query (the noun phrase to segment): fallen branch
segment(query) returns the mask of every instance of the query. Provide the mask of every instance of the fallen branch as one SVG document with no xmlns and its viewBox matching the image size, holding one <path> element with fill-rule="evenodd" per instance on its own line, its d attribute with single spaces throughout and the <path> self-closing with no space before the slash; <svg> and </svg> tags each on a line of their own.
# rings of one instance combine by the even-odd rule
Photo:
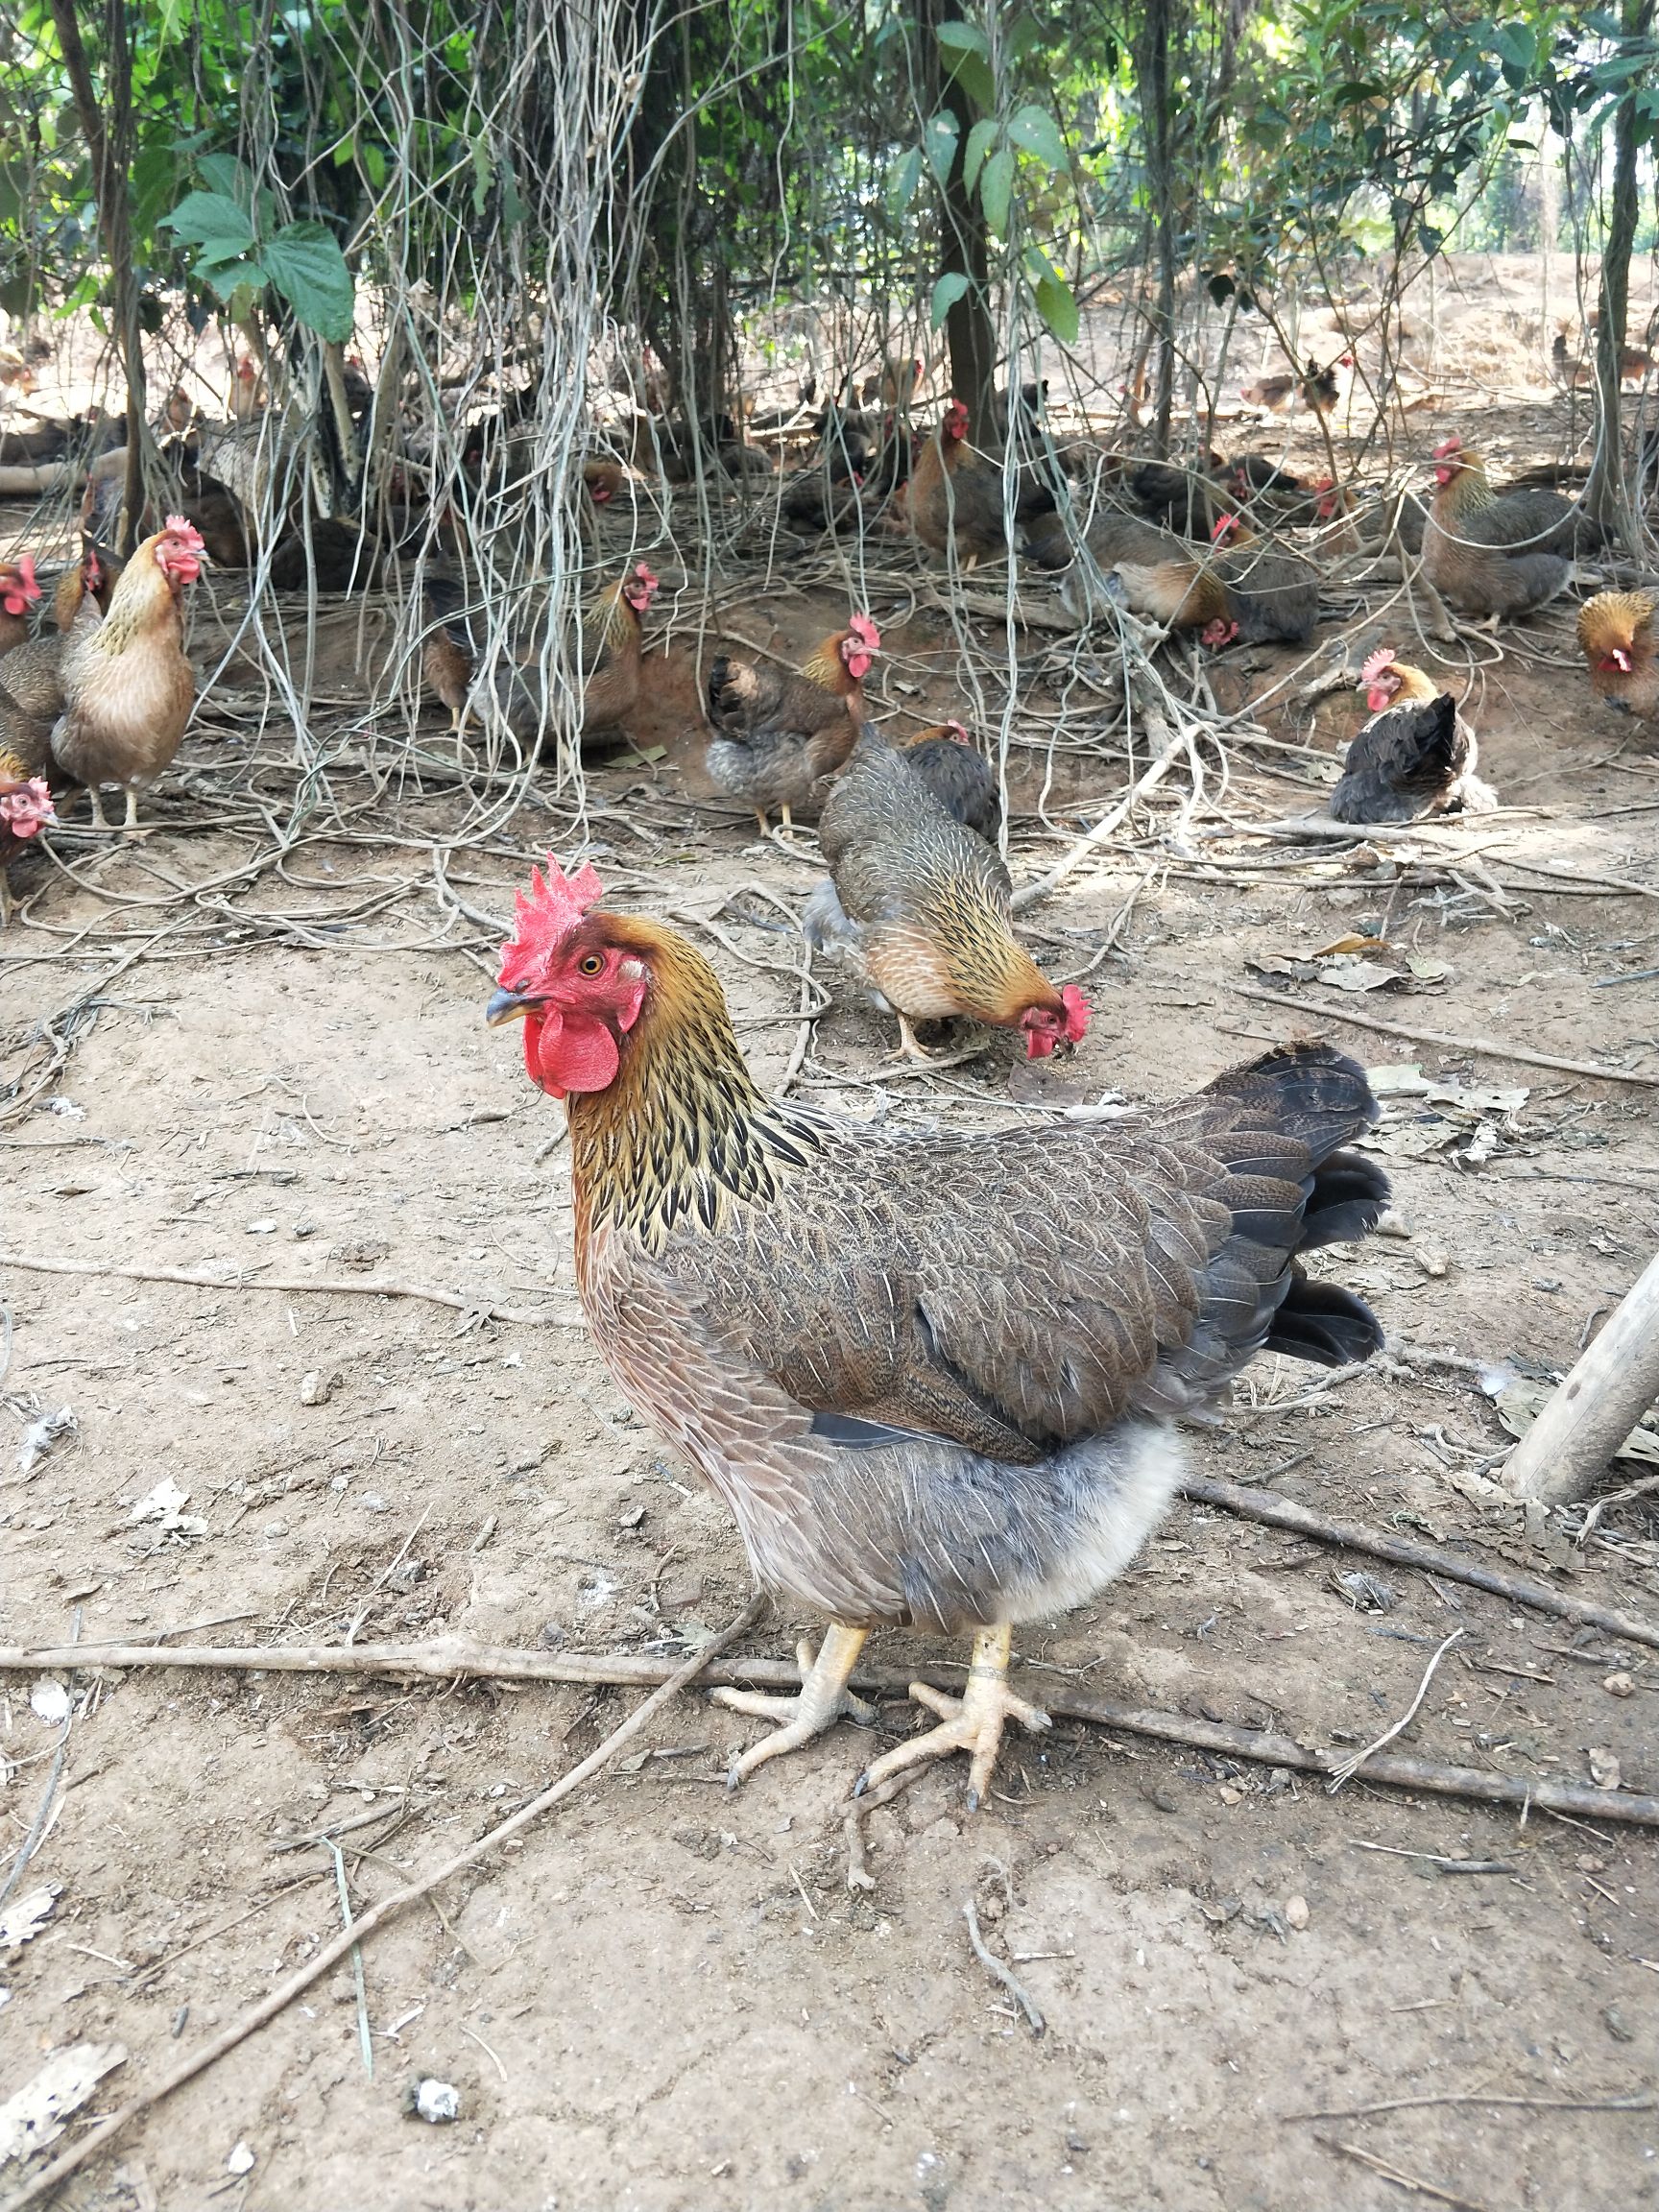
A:
<svg viewBox="0 0 1659 2212">
<path fill-rule="evenodd" d="M 1424 1030 L 1389 1022 L 1352 1010 L 1344 1004 L 1314 1003 L 1279 992 L 1235 982 L 1228 986 L 1235 995 L 1290 1009 L 1317 1022 L 1337 1022 L 1415 1043 L 1613 1082 L 1659 1088 L 1659 1075 L 1632 1072 L 1537 1052 L 1518 1046 Z"/>
<path fill-rule="evenodd" d="M 1393 2099 L 1354 2107 L 1321 2109 L 1287 2113 L 1281 2116 L 1286 2122 L 1369 2117 L 1399 2110 L 1449 2105 L 1478 2105 L 1523 2109 L 1575 2111 L 1653 2111 L 1659 2102 L 1650 2091 L 1639 2091 L 1625 2097 L 1585 2100 L 1508 2094 L 1456 2093 L 1428 2094 Z"/>
<path fill-rule="evenodd" d="M 1511 1456 L 1504 1471 L 1505 1485 L 1518 1498 L 1556 1506 L 1576 1503 L 1587 1496 L 1659 1391 L 1659 1258 L 1654 1258 L 1554 1392 Z"/>
<path fill-rule="evenodd" d="M 1547 1584 L 1501 1573 L 1436 1547 L 1375 1531 L 1359 1524 L 1322 1517 L 1294 1503 L 1243 1486 L 1205 1478 L 1190 1477 L 1182 1483 L 1183 1495 L 1252 1520 L 1478 1588 L 1580 1626 L 1596 1626 L 1616 1637 L 1659 1648 L 1659 1626 L 1614 1609 L 1551 1589 Z"/>
<path fill-rule="evenodd" d="M 1171 736 L 1127 793 L 1095 824 L 1071 846 L 1059 862 L 1045 875 L 1014 891 L 1011 910 L 1021 914 L 1046 898 L 1088 856 L 1110 838 L 1138 803 L 1162 781 L 1175 761 L 1187 753 L 1190 741 L 1186 732 Z"/>
<path fill-rule="evenodd" d="M 1325 2135 L 1318 2135 L 1314 2138 L 1327 2149 L 1362 2166 L 1407 2192 L 1455 2208 L 1455 2212 L 1488 2212 L 1488 2207 L 1478 2201 L 1411 2176 L 1363 2148 Z"/>
<path fill-rule="evenodd" d="M 0 1265 L 44 1273 L 174 1284 L 222 1290 L 259 1289 L 278 1292 L 398 1297 L 429 1302 L 466 1313 L 530 1326 L 548 1326 L 545 1315 L 440 1289 L 386 1279 L 276 1278 L 242 1274 L 225 1277 L 182 1269 L 125 1266 L 0 1252 Z"/>
<path fill-rule="evenodd" d="M 103 2149 L 111 2137 L 209 2067 L 275 2017 L 373 1932 L 530 1825 L 597 1772 L 720 1651 L 742 1635 L 759 1615 L 763 1601 L 756 1596 L 722 1632 L 688 1659 L 667 1671 L 661 1684 L 594 1751 L 528 1804 L 422 1877 L 380 1901 L 324 1944 L 306 1963 L 213 2038 L 186 2056 L 153 2085 L 94 2128 L 74 2149 L 54 2160 L 6 2208 L 17 2212 L 47 2198 Z"/>
<path fill-rule="evenodd" d="M 159 1650 L 150 1647 L 81 1645 L 42 1648 L 0 1647 L 0 1672 L 36 1672 L 47 1668 L 205 1669 L 471 1679 L 535 1680 L 582 1685 L 647 1686 L 680 1678 L 677 1663 L 642 1655 L 563 1655 L 470 1645 L 461 1638 L 443 1638 L 411 1645 Z M 1365 1765 L 1365 1782 L 1659 1828 L 1659 1798 L 1378 1754 Z M 1164 1712 L 1126 1707 L 1046 1680 L 1034 1696 L 1052 1716 L 1329 1778 L 1342 1762 L 1335 1752 L 1306 1749 L 1290 1738 Z M 701 1671 L 709 1686 L 798 1690 L 800 1669 L 794 1661 L 744 1658 L 712 1661 Z M 903 1698 L 912 1680 L 959 1693 L 962 1668 L 860 1669 L 852 1678 L 854 1689 L 878 1696 Z"/>
</svg>

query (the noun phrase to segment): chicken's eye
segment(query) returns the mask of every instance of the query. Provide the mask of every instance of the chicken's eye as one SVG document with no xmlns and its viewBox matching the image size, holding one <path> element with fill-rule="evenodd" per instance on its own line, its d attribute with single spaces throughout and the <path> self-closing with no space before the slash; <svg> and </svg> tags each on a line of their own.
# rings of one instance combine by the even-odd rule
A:
<svg viewBox="0 0 1659 2212">
<path fill-rule="evenodd" d="M 590 953 L 582 958 L 578 965 L 580 974 L 587 976 L 595 976 L 603 973 L 605 965 L 603 957 L 596 953 Z"/>
</svg>

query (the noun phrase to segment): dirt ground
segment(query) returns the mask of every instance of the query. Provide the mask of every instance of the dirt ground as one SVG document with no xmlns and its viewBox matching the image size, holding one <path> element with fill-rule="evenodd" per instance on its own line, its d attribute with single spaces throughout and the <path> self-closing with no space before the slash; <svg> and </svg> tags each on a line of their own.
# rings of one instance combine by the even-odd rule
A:
<svg viewBox="0 0 1659 2212">
<path fill-rule="evenodd" d="M 117 2142 L 60 2200 L 111 2212 L 604 2207 L 657 2212 L 1105 2206 L 1191 2212 L 1367 2212 L 1411 2200 L 1545 2212 L 1659 2206 L 1659 2109 L 1595 2109 L 1657 2086 L 1659 1918 L 1652 1833 L 1310 1778 L 1070 1723 L 1008 1743 L 992 1804 L 970 1817 L 952 1767 L 869 1819 L 871 1893 L 849 1892 L 838 1801 L 872 1747 L 847 1726 L 728 1794 L 723 1769 L 757 1728 L 691 1692 L 595 1785 L 364 1946 L 368 2076 L 352 1972 L 341 1969 Z M 452 794 L 373 807 L 348 764 L 332 784 L 359 811 L 247 882 L 269 771 L 205 732 L 190 738 L 143 840 L 112 852 L 63 837 L 67 864 L 4 939 L 5 1074 L 34 1099 L 4 1127 L 7 1254 L 77 1263 L 67 1276 L 0 1260 L 12 1340 L 0 1441 L 0 1641 L 315 1644 L 457 1635 L 502 1646 L 680 1655 L 741 1608 L 749 1578 L 725 1513 L 636 1420 L 595 1362 L 573 1296 L 562 1118 L 482 1018 L 493 936 L 433 898 L 429 847 L 457 830 Z M 1482 1485 L 1509 1441 L 1487 1389 L 1558 1373 L 1659 1245 L 1654 1093 L 1348 1027 L 1345 1013 L 1659 1075 L 1659 751 L 1587 694 L 1566 608 L 1450 656 L 1507 811 L 1339 863 L 1228 828 L 1312 810 L 1360 713 L 1351 691 L 1260 713 L 1280 749 L 1233 742 L 1184 818 L 1185 777 L 1029 920 L 1051 974 L 1086 969 L 1096 1019 L 1077 1057 L 1035 1079 L 1002 1043 L 928 1079 L 894 1078 L 887 1028 L 835 974 L 798 1088 L 849 1113 L 983 1121 L 1102 1095 L 1168 1096 L 1271 1039 L 1317 1026 L 1377 1068 L 1416 1064 L 1438 1090 L 1396 1092 L 1379 1140 L 1396 1185 L 1397 1231 L 1332 1262 L 1382 1315 L 1394 1354 L 1334 1385 L 1270 1359 L 1243 1378 L 1232 1414 L 1190 1438 L 1193 1465 L 1647 1616 L 1659 1616 L 1659 1516 L 1643 1496 L 1610 1504 L 1590 1532 L 1533 1527 Z M 14 1672 L 0 1691 L 1 1870 L 46 1815 L 19 1893 L 52 1892 L 39 1931 L 0 1958 L 0 2098 L 72 2041 L 126 2052 L 64 2141 L 236 2018 L 340 1927 L 334 1837 L 355 1914 L 531 1798 L 622 1719 L 631 1690 L 99 1670 L 54 1671 L 74 1714 L 60 1768 L 52 1692 Z M 1452 1584 L 1182 1503 L 1132 1572 L 1092 1607 L 1019 1637 L 1025 1685 L 1069 1677 L 1126 1702 L 1358 1748 L 1407 1710 L 1436 1645 L 1462 1628 L 1402 1747 L 1432 1760 L 1657 1791 L 1655 1653 Z M 591 853 L 621 902 L 674 915 L 720 969 L 760 1083 L 782 1079 L 800 1029 L 799 948 L 760 891 L 797 911 L 812 872 L 704 803 L 673 704 L 635 734 L 670 752 L 595 774 Z M 1101 703 L 1050 688 L 1035 633 L 1016 729 L 1017 875 L 1049 867 L 1125 767 L 1085 751 Z M 950 629 L 875 596 L 887 704 L 926 716 L 970 709 Z M 552 814 L 455 854 L 448 883 L 475 913 L 501 915 Z M 429 1285 L 531 1316 L 496 1322 L 411 1298 L 260 1288 L 261 1276 Z M 751 607 L 734 626 L 781 650 L 811 643 L 835 602 L 797 593 Z M 1350 996 L 1314 956 L 1346 937 L 1385 938 L 1395 982 Z M 966 1899 L 1046 2019 L 1039 2039 L 968 1948 Z M 1262 695 L 1299 657 L 1260 651 L 1217 664 L 1222 708 Z M 1327 615 L 1316 646 L 1392 636 L 1381 588 Z M 458 2120 L 430 2126 L 406 2107 L 426 2076 L 458 2091 Z M 782 1656 L 812 1623 L 772 1617 L 745 1647 Z M 132 1279 L 132 1268 L 223 1274 L 224 1288 Z M 878 1661 L 940 1660 L 937 1644 L 887 1637 Z M 32 1462 L 24 1436 L 60 1407 L 74 1418 Z M 882 1743 L 917 1725 L 916 1708 L 886 1701 Z M 1240 984 L 1296 995 L 1306 1015 L 1241 996 Z M 92 1006 L 41 1028 L 93 981 Z"/>
</svg>

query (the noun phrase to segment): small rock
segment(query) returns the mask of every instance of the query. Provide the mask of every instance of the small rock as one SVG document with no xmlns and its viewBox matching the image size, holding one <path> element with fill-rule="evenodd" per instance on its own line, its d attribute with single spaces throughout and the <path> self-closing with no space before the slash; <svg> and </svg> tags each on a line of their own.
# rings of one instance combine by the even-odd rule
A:
<svg viewBox="0 0 1659 2212">
<path fill-rule="evenodd" d="M 359 1269 L 371 1269 L 388 1256 L 390 1246 L 382 1240 L 362 1238 L 338 1244 L 331 1249 L 331 1257 L 345 1265 Z"/>
<path fill-rule="evenodd" d="M 1308 1900 L 1299 1893 L 1287 1898 L 1284 1911 L 1284 1916 L 1287 1925 L 1293 1930 L 1302 1931 L 1309 1926 L 1310 1915 Z"/>
<path fill-rule="evenodd" d="M 1449 1257 L 1444 1247 L 1434 1241 L 1426 1241 L 1416 1246 L 1411 1256 L 1426 1277 L 1437 1280 L 1445 1278 L 1449 1270 Z"/>
<path fill-rule="evenodd" d="M 1634 2032 L 1616 2007 L 1609 2004 L 1603 2008 L 1601 2016 L 1609 2036 L 1618 2043 L 1628 2043 L 1634 2040 Z"/>
<path fill-rule="evenodd" d="M 1407 1239 L 1413 1235 L 1413 1228 L 1410 1218 L 1403 1213 L 1391 1208 L 1384 1212 L 1375 1224 L 1374 1234 L 1395 1239 Z"/>
<path fill-rule="evenodd" d="M 1229 1807 L 1237 1805 L 1242 1801 L 1243 1792 L 1232 1785 L 1223 1784 L 1219 1789 L 1218 1793 L 1221 1802 Z"/>
<path fill-rule="evenodd" d="M 302 1377 L 300 1388 L 301 1403 L 308 1407 L 327 1405 L 333 1393 L 342 1383 L 343 1378 L 337 1371 L 326 1375 L 320 1370 L 310 1370 Z"/>
<path fill-rule="evenodd" d="M 415 2115 L 432 2125 L 451 2124 L 460 2116 L 460 2096 L 456 2086 L 433 2078 L 425 2078 L 415 2083 L 409 2094 L 409 2109 Z"/>
<path fill-rule="evenodd" d="M 1591 1874 L 1600 1874 L 1607 1871 L 1607 1863 L 1593 1854 L 1579 1854 L 1575 1863 L 1578 1870 Z"/>
<path fill-rule="evenodd" d="M 1610 1748 L 1593 1747 L 1587 1753 L 1590 1773 L 1593 1784 L 1598 1790 L 1616 1791 L 1621 1787 L 1622 1773 L 1619 1759 Z"/>
<path fill-rule="evenodd" d="M 277 1227 L 276 1220 L 270 1218 L 264 1218 L 245 1224 L 245 1233 L 261 1236 L 274 1234 Z M 252 2154 L 249 2153 L 249 2167 L 252 2164 Z M 237 2150 L 245 2150 L 246 2146 L 238 2144 Z M 247 2167 L 237 2171 L 248 2171 Z"/>
<path fill-rule="evenodd" d="M 255 2154 L 245 2141 L 239 2139 L 226 2159 L 226 2169 L 231 2176 L 242 2176 L 252 2171 L 255 2163 Z"/>
<path fill-rule="evenodd" d="M 371 1491 L 362 1495 L 361 1503 L 365 1509 L 377 1514 L 386 1512 L 389 1508 L 388 1503 L 380 1493 Z"/>
<path fill-rule="evenodd" d="M 1619 1698 L 1627 1698 L 1634 1694 L 1635 1685 L 1630 1672 L 1617 1670 L 1603 1678 L 1602 1686 L 1606 1692 Z"/>
<path fill-rule="evenodd" d="M 30 1695 L 31 1709 L 38 1719 L 49 1725 L 60 1725 L 69 1719 L 72 1701 L 64 1685 L 51 1677 L 42 1677 L 34 1686 Z"/>
</svg>

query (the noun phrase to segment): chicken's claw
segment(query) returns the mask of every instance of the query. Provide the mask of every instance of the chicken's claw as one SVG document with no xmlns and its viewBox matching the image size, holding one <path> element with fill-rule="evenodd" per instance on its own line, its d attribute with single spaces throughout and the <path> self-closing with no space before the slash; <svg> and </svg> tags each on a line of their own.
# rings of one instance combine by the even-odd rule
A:
<svg viewBox="0 0 1659 2212">
<path fill-rule="evenodd" d="M 717 1702 L 736 1711 L 784 1723 L 734 1761 L 728 1772 L 728 1788 L 734 1788 L 761 1764 L 802 1746 L 844 1717 L 864 1727 L 876 1724 L 876 1710 L 849 1690 L 847 1684 L 868 1631 L 836 1623 L 831 1624 L 817 1654 L 804 1639 L 796 1650 L 804 1686 L 797 1695 L 776 1695 L 721 1688 L 710 1693 Z"/>
<path fill-rule="evenodd" d="M 975 1637 L 967 1683 L 960 1698 L 950 1696 L 922 1682 L 911 1682 L 910 1695 L 939 1717 L 941 1725 L 893 1749 L 872 1764 L 854 1785 L 854 1795 L 863 1795 L 909 1768 L 962 1749 L 972 1755 L 967 1801 L 970 1811 L 976 1811 L 989 1789 L 1006 1722 L 1012 1718 L 1032 1733 L 1049 1728 L 1050 1716 L 1011 1691 L 1006 1678 L 1012 1631 L 1005 1625 L 981 1630 Z"/>
</svg>

